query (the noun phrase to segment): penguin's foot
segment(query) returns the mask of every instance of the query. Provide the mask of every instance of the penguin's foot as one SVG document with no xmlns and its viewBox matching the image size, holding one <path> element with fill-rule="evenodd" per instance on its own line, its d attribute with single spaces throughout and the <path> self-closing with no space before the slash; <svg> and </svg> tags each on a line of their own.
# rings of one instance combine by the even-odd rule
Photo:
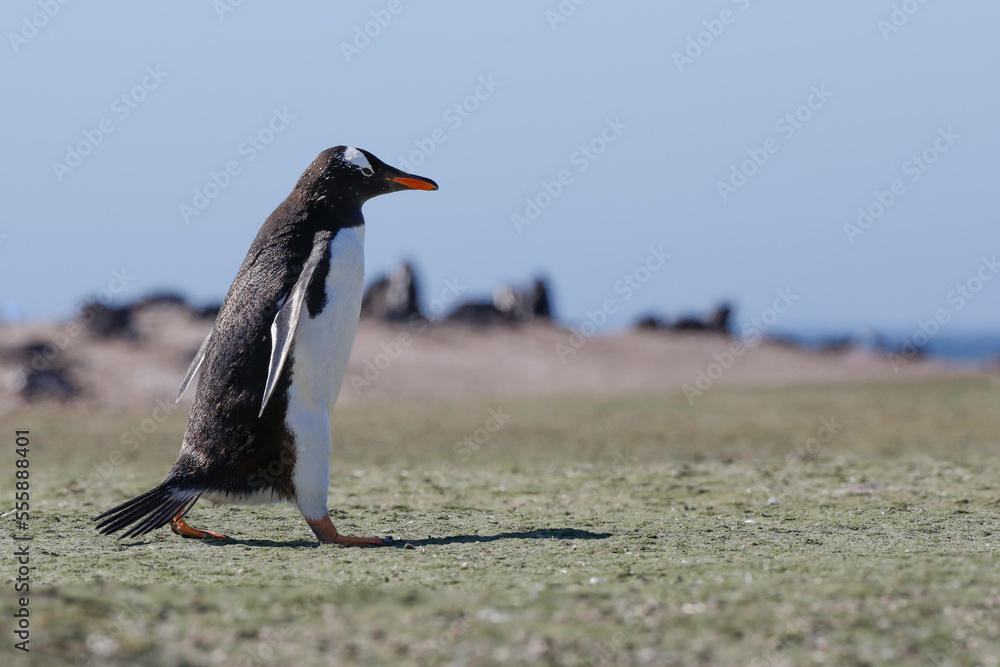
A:
<svg viewBox="0 0 1000 667">
<path fill-rule="evenodd" d="M 203 539 L 207 538 L 222 539 L 231 539 L 223 534 L 211 531 L 201 530 L 190 527 L 182 518 L 178 517 L 169 523 L 171 530 L 176 534 L 186 538 Z"/>
<path fill-rule="evenodd" d="M 328 515 L 318 520 L 306 519 L 311 528 L 321 544 L 338 544 L 344 546 L 373 547 L 390 546 L 394 544 L 394 540 L 390 537 L 386 538 L 366 538 L 342 535 L 338 532 Z"/>
</svg>

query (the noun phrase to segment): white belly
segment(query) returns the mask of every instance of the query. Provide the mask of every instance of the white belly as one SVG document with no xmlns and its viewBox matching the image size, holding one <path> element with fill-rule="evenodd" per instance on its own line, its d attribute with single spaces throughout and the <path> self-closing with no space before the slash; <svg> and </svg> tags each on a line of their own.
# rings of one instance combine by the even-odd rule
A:
<svg viewBox="0 0 1000 667">
<path fill-rule="evenodd" d="M 293 476 L 298 506 L 306 518 L 319 519 L 326 515 L 331 449 L 331 433 L 329 413 L 334 407 L 344 380 L 359 320 L 364 278 L 364 226 L 339 230 L 330 245 L 331 255 L 325 288 L 327 301 L 321 313 L 312 319 L 304 304 L 294 339 L 292 377 L 286 422 L 294 435 L 297 455 Z"/>
</svg>

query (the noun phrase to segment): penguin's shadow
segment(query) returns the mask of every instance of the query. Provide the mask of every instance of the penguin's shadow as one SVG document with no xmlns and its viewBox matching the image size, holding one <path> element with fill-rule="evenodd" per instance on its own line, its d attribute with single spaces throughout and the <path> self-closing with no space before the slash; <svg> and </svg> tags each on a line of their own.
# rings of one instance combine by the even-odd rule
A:
<svg viewBox="0 0 1000 667">
<path fill-rule="evenodd" d="M 596 533 L 583 530 L 562 528 L 560 529 L 540 529 L 524 532 L 505 532 L 492 535 L 475 535 L 471 534 L 440 537 L 430 537 L 423 539 L 396 539 L 392 547 L 401 548 L 408 544 L 414 547 L 485 543 L 501 540 L 553 539 L 562 540 L 588 540 L 607 539 L 612 533 Z M 202 541 L 207 546 L 220 547 L 234 545 L 257 547 L 320 547 L 316 541 L 310 540 L 279 541 L 263 539 L 241 539 L 211 540 Z"/>
<path fill-rule="evenodd" d="M 500 540 L 556 539 L 561 540 L 586 540 L 607 539 L 612 533 L 595 533 L 588 531 L 576 529 L 537 529 L 526 532 L 504 532 L 489 536 L 477 535 L 458 535 L 438 538 L 434 537 L 429 537 L 425 539 L 405 540 L 397 540 L 394 546 L 401 548 L 408 543 L 414 547 L 459 544 L 466 544 L 485 543 Z"/>
<path fill-rule="evenodd" d="M 306 540 L 280 541 L 261 539 L 220 539 L 208 538 L 201 540 L 197 540 L 197 543 L 207 546 L 216 547 L 224 547 L 237 545 L 241 545 L 255 547 L 318 547 L 317 540 Z M 142 541 L 132 541 L 130 542 L 122 542 L 122 546 L 129 547 L 147 546 L 150 542 Z"/>
</svg>

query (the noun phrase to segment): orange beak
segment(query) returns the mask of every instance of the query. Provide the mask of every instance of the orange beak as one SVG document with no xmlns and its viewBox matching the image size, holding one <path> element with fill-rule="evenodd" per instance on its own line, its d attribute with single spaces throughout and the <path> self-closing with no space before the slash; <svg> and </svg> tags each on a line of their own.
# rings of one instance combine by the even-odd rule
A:
<svg viewBox="0 0 1000 667">
<path fill-rule="evenodd" d="M 405 177 L 392 177 L 385 179 L 396 182 L 409 189 L 431 191 L 438 190 L 438 186 L 434 181 L 420 177 L 410 176 Z"/>
</svg>

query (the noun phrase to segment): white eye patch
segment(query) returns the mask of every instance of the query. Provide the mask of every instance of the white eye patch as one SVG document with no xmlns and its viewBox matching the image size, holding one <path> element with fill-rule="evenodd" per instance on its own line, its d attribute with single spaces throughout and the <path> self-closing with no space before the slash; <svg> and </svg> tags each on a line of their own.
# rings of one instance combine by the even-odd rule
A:
<svg viewBox="0 0 1000 667">
<path fill-rule="evenodd" d="M 361 169 L 366 176 L 372 175 L 374 171 L 370 163 L 363 153 L 354 147 L 347 147 L 343 155 L 345 161 Z"/>
</svg>

